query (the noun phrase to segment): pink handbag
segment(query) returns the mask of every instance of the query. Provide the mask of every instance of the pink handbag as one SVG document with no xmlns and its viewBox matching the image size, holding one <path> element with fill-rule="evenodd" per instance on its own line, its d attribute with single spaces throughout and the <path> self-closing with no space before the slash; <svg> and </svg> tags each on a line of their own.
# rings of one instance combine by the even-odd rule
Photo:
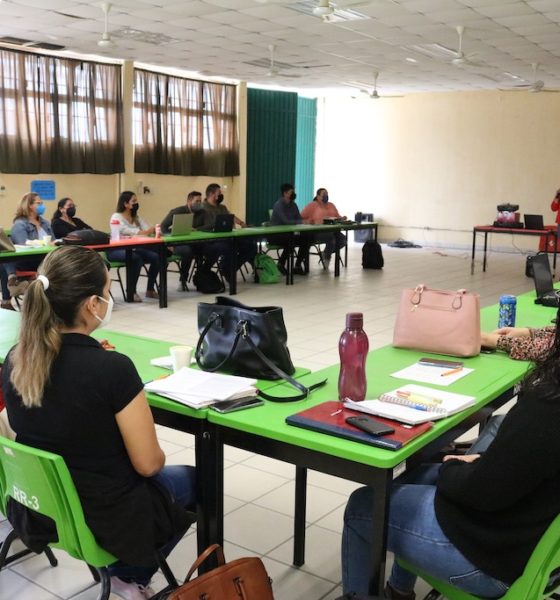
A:
<svg viewBox="0 0 560 600">
<path fill-rule="evenodd" d="M 393 346 L 460 357 L 476 356 L 480 353 L 481 338 L 480 333 L 480 296 L 463 289 L 452 291 L 431 289 L 420 283 L 416 288 L 403 290 L 394 329 Z"/>
</svg>

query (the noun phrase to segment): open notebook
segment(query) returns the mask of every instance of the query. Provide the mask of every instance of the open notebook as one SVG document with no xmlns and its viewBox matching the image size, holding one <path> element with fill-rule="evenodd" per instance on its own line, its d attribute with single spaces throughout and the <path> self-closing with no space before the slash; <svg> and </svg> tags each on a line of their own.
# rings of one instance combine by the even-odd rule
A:
<svg viewBox="0 0 560 600">
<path fill-rule="evenodd" d="M 360 402 L 348 401 L 344 403 L 347 408 L 413 425 L 444 418 L 461 411 L 473 405 L 475 401 L 475 397 L 409 384 L 381 395 L 379 399 L 359 401 Z"/>
<path fill-rule="evenodd" d="M 156 379 L 145 384 L 146 390 L 177 401 L 193 408 L 202 408 L 221 401 L 249 396 L 256 396 L 257 392 L 255 386 L 256 380 L 243 377 L 206 372 L 184 367 L 177 372 L 164 378 Z"/>
</svg>

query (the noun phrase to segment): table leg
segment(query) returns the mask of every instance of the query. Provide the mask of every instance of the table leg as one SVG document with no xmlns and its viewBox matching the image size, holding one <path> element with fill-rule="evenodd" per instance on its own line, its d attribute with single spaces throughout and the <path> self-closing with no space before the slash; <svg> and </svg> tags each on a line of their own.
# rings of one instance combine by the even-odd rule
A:
<svg viewBox="0 0 560 600">
<path fill-rule="evenodd" d="M 223 445 L 220 440 L 218 430 L 212 423 L 201 419 L 200 432 L 195 437 L 195 456 L 197 472 L 197 544 L 199 556 L 211 543 L 217 543 L 223 546 L 223 516 L 224 512 L 223 503 Z M 217 565 L 209 564 L 207 560 L 202 567 L 205 572 Z"/>
<path fill-rule="evenodd" d="M 384 591 L 387 543 L 388 521 L 388 517 L 391 487 L 392 483 L 392 469 L 387 469 L 380 476 L 373 487 L 374 491 L 373 513 L 372 514 L 373 528 L 371 546 L 371 567 L 369 583 L 369 592 L 372 596 L 377 594 L 381 597 L 384 597 Z"/>
<path fill-rule="evenodd" d="M 339 278 L 340 274 L 340 247 L 339 243 L 338 236 L 335 235 L 335 261 L 334 276 Z"/>
<path fill-rule="evenodd" d="M 237 246 L 235 238 L 231 238 L 230 242 L 231 244 L 231 256 L 229 278 L 229 295 L 237 295 L 237 279 L 236 275 L 237 269 L 236 270 L 237 262 Z"/>
<path fill-rule="evenodd" d="M 132 255 L 133 249 L 128 246 L 125 249 L 126 276 L 126 302 L 130 303 L 134 301 L 134 293 L 133 291 L 135 283 L 133 279 L 132 259 Z"/>
<path fill-rule="evenodd" d="M 471 262 L 471 275 L 474 275 L 475 258 L 476 242 L 476 231 L 477 230 L 473 229 L 472 251 Z"/>
<path fill-rule="evenodd" d="M 163 242 L 159 246 L 159 256 L 160 260 L 159 279 L 159 308 L 166 308 L 168 305 L 167 275 L 167 247 Z"/>
<path fill-rule="evenodd" d="M 289 236 L 289 243 L 288 250 L 289 254 L 287 264 L 287 282 L 286 280 L 287 285 L 293 285 L 294 279 L 294 261 L 295 239 L 295 234 L 291 233 Z"/>
<path fill-rule="evenodd" d="M 295 485 L 295 499 L 294 522 L 294 533 L 293 566 L 302 566 L 305 562 L 305 546 L 306 524 L 306 497 L 307 475 L 307 468 L 296 466 Z"/>
<path fill-rule="evenodd" d="M 374 234 L 374 241 L 378 242 L 378 225 L 379 224 L 375 223 L 373 228 Z"/>
<path fill-rule="evenodd" d="M 486 272 L 487 260 L 487 247 L 488 233 L 486 230 L 484 233 L 484 247 L 483 266 L 483 272 Z"/>
</svg>

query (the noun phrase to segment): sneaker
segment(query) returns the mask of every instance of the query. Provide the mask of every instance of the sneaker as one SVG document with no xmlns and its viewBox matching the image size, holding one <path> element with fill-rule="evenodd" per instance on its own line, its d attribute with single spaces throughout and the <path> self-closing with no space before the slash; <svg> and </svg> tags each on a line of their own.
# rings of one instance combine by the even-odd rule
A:
<svg viewBox="0 0 560 600">
<path fill-rule="evenodd" d="M 145 296 L 147 298 L 155 299 L 159 299 L 159 297 L 158 293 L 154 290 L 147 290 Z"/>
<path fill-rule="evenodd" d="M 137 584 L 137 586 L 140 592 L 143 593 L 145 598 L 148 599 L 152 598 L 155 594 L 155 591 L 149 586 L 143 586 L 139 584 Z"/>
<path fill-rule="evenodd" d="M 14 276 L 9 278 L 7 286 L 10 293 L 12 297 L 19 296 L 23 294 L 30 285 L 29 281 L 25 280 L 21 280 Z"/>
<path fill-rule="evenodd" d="M 116 577 L 111 577 L 111 591 L 110 600 L 146 600 L 147 596 L 142 592 L 145 588 L 134 583 L 127 583 Z"/>
</svg>

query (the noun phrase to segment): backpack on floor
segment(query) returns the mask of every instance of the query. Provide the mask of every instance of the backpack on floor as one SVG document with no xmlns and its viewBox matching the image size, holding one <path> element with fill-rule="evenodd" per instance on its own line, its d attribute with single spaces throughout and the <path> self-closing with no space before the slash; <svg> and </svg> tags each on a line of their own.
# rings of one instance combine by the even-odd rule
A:
<svg viewBox="0 0 560 600">
<path fill-rule="evenodd" d="M 224 292 L 225 288 L 223 283 L 219 276 L 214 271 L 208 270 L 202 270 L 198 269 L 193 276 L 193 281 L 198 291 L 207 294 L 216 294 Z"/>
<path fill-rule="evenodd" d="M 382 269 L 384 265 L 384 261 L 381 246 L 378 242 L 371 240 L 365 242 L 362 251 L 362 265 L 363 269 Z"/>
<path fill-rule="evenodd" d="M 277 266 L 275 261 L 269 256 L 263 253 L 258 253 L 254 260 L 254 267 L 257 282 L 263 284 L 272 284 L 280 282 L 282 278 L 282 275 Z"/>
</svg>

